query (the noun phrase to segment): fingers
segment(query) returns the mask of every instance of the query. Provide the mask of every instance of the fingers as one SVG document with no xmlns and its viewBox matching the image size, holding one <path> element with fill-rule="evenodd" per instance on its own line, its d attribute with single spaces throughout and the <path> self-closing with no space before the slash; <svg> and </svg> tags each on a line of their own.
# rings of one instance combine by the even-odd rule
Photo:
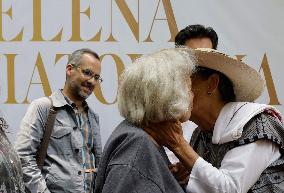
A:
<svg viewBox="0 0 284 193">
<path fill-rule="evenodd" d="M 180 185 L 187 185 L 189 180 L 189 174 L 187 177 L 182 180 L 176 180 L 178 181 Z"/>
<path fill-rule="evenodd" d="M 179 162 L 178 163 L 170 165 L 169 168 L 172 173 L 175 177 L 177 181 L 181 184 L 187 184 L 190 174 L 182 164 L 183 163 Z"/>
<path fill-rule="evenodd" d="M 157 137 L 156 131 L 155 133 L 153 130 L 152 130 L 148 128 L 144 128 L 144 130 L 149 136 L 156 146 L 159 146 L 163 144 L 158 143 L 160 142 L 156 140 L 158 140 Z"/>
<path fill-rule="evenodd" d="M 155 135 L 155 132 L 151 129 L 147 127 L 146 127 L 144 128 L 143 128 L 146 132 L 147 133 L 152 136 Z"/>
<path fill-rule="evenodd" d="M 169 167 L 170 171 L 174 174 L 178 172 L 178 166 L 177 168 L 176 164 L 171 164 Z"/>
<path fill-rule="evenodd" d="M 188 172 L 183 172 L 185 173 L 180 173 L 174 177 L 178 180 L 176 181 L 183 181 L 189 179 L 189 175 L 190 176 Z"/>
<path fill-rule="evenodd" d="M 172 121 L 167 121 L 159 123 L 152 123 L 147 126 L 144 130 L 160 145 L 168 147 L 170 149 L 174 148 L 175 147 L 180 143 L 180 139 L 183 138 L 183 134 L 182 127 L 180 121 L 176 120 L 170 120 Z"/>
</svg>

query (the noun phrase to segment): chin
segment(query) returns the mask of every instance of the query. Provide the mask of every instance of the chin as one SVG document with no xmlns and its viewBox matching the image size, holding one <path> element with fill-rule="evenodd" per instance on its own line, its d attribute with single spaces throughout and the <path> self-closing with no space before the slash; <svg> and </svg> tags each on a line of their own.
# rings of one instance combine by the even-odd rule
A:
<svg viewBox="0 0 284 193">
<path fill-rule="evenodd" d="M 188 116 L 183 116 L 178 120 L 182 123 L 190 120 L 190 115 Z"/>
<path fill-rule="evenodd" d="M 79 94 L 80 97 L 84 100 L 85 100 L 91 95 L 86 93 L 85 93 L 81 91 Z"/>
<path fill-rule="evenodd" d="M 189 120 L 190 119 L 184 119 L 182 118 L 178 120 L 182 123 L 183 123 Z"/>
</svg>

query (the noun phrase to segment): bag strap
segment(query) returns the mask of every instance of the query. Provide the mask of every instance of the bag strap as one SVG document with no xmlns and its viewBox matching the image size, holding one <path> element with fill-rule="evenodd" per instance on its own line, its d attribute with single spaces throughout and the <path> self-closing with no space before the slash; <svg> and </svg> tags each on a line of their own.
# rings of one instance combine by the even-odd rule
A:
<svg viewBox="0 0 284 193">
<path fill-rule="evenodd" d="M 40 144 L 39 149 L 37 152 L 36 161 L 39 169 L 42 170 L 45 158 L 46 158 L 47 149 L 49 144 L 50 139 L 54 124 L 57 112 L 57 109 L 53 106 L 53 102 L 51 98 L 52 97 L 46 97 L 50 100 L 51 104 L 51 107 L 50 107 L 48 116 L 47 121 L 45 125 L 45 128 L 42 140 Z"/>
</svg>

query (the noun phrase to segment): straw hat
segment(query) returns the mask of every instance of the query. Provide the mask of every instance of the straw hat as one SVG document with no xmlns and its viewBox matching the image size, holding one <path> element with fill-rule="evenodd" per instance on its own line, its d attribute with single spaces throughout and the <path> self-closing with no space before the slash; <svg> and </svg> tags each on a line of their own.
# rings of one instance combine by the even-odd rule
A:
<svg viewBox="0 0 284 193">
<path fill-rule="evenodd" d="M 197 58 L 197 62 L 199 66 L 209 68 L 220 72 L 227 76 L 232 82 L 234 90 L 236 97 L 236 101 L 244 101 L 251 102 L 257 99 L 261 94 L 264 88 L 264 81 L 259 73 L 254 69 L 249 66 L 243 62 L 218 51 L 213 49 L 205 48 L 199 48 L 194 50 Z"/>
</svg>

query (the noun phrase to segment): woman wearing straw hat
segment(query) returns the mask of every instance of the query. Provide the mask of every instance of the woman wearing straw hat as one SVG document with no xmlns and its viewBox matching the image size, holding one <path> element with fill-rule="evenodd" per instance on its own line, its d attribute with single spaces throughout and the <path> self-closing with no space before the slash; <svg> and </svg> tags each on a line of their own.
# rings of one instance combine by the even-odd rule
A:
<svg viewBox="0 0 284 193">
<path fill-rule="evenodd" d="M 195 63 L 192 50 L 184 48 L 176 48 L 174 49 L 167 49 L 151 54 L 142 57 L 138 59 L 126 69 L 120 83 L 118 94 L 118 106 L 120 113 L 125 119 L 117 127 L 111 135 L 105 146 L 98 170 L 96 181 L 95 193 L 159 193 L 183 193 L 184 191 L 171 173 L 168 167 L 170 163 L 164 151 L 144 130 L 149 123 L 158 123 L 174 119 L 189 120 L 192 104 L 191 81 L 190 77 L 195 67 Z"/>
<path fill-rule="evenodd" d="M 269 192 L 284 193 L 284 137 L 283 120 L 280 113 L 272 106 L 261 104 L 251 103 L 261 95 L 264 83 L 259 73 L 244 63 L 212 49 L 198 49 L 195 51 L 198 63 L 197 71 L 192 76 L 192 90 L 194 94 L 193 107 L 190 120 L 197 124 L 198 128 L 194 132 L 189 145 L 185 140 L 182 135 L 181 127 L 179 121 L 173 121 L 172 123 L 151 125 L 147 132 L 161 145 L 167 146 L 171 150 L 172 150 L 182 163 L 173 166 L 172 171 L 178 180 L 184 180 L 185 176 L 189 176 L 187 187 L 187 192 L 196 193 L 215 193 L 220 192 L 237 193 L 254 192 L 252 193 Z"/>
</svg>

